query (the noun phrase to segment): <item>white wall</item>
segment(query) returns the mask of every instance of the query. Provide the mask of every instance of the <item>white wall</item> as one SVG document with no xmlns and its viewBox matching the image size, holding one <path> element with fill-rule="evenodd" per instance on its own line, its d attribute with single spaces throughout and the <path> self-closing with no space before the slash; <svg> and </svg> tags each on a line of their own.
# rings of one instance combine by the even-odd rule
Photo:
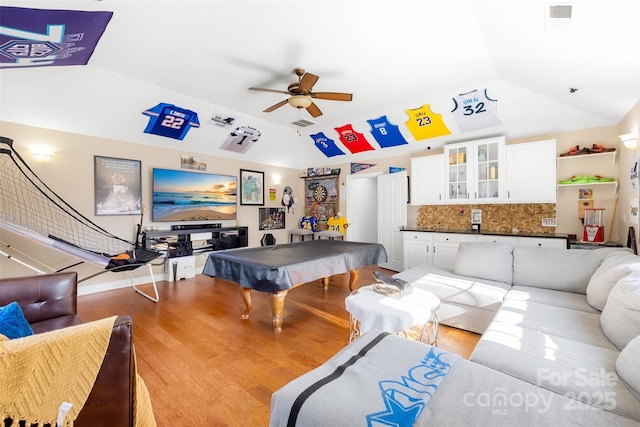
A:
<svg viewBox="0 0 640 427">
<path fill-rule="evenodd" d="M 133 240 L 139 216 L 94 216 L 93 199 L 93 156 L 98 155 L 142 160 L 143 204 L 149 207 L 151 203 L 151 168 L 156 167 L 180 169 L 180 155 L 192 155 L 205 158 L 208 163 L 208 171 L 238 176 L 240 168 L 265 171 L 265 207 L 279 207 L 284 186 L 291 186 L 300 203 L 295 214 L 287 214 L 287 230 L 271 231 L 279 242 L 288 241 L 288 229 L 297 227 L 304 210 L 304 182 L 301 178 L 303 171 L 204 155 L 182 151 L 178 140 L 175 149 L 161 148 L 108 139 L 73 134 L 0 121 L 1 135 L 13 139 L 15 147 L 40 178 L 72 206 L 110 232 L 128 240 Z M 618 200 L 608 186 L 594 187 L 595 206 L 606 208 L 610 240 L 626 244 L 629 221 L 628 215 L 630 194 L 628 175 L 632 160 L 640 155 L 640 149 L 632 152 L 619 145 L 618 134 L 639 130 L 640 124 L 640 101 L 618 126 L 610 126 L 509 140 L 509 144 L 553 138 L 557 140 L 558 155 L 576 145 L 591 147 L 594 143 L 617 148 L 616 163 L 592 163 L 593 159 L 581 160 L 579 168 L 568 161 L 559 166 L 558 180 L 567 178 L 573 174 L 605 175 L 612 176 L 620 181 Z M 582 225 L 577 216 L 577 187 L 559 189 L 557 203 L 558 233 L 582 234 Z M 36 246 L 22 238 L 0 230 L 0 240 L 9 243 L 16 249 L 46 262 L 57 269 L 76 260 L 66 255 Z M 238 223 L 249 228 L 249 246 L 258 246 L 263 233 L 258 230 L 258 207 L 238 205 Z M 410 172 L 410 156 L 394 156 L 370 161 L 375 165 L 359 173 L 388 172 L 390 167 L 404 167 Z M 34 273 L 5 258 L 0 258 L 0 277 L 28 275 Z M 41 164 L 36 162 L 30 153 L 32 146 L 45 146 L 54 150 L 55 154 L 49 163 Z M 419 207 L 408 205 L 408 226 L 415 226 Z M 342 168 L 340 184 L 345 185 L 351 164 L 345 163 L 332 166 Z M 109 273 L 86 282 L 87 286 L 114 280 Z M 168 229 L 169 223 L 152 223 L 148 214 L 143 224 Z M 268 200 L 269 188 L 276 188 L 276 201 Z M 274 185 L 271 177 L 277 174 L 282 177 L 280 184 Z M 88 267 L 79 267 L 80 274 L 97 271 Z M 345 214 L 347 207 L 343 200 L 340 208 Z M 204 264 L 204 258 L 199 258 L 196 266 Z M 235 221 L 228 221 L 227 226 L 237 225 Z M 328 165 L 309 165 L 317 168 Z M 640 231 L 636 224 L 636 234 Z"/>
<path fill-rule="evenodd" d="M 161 148 L 102 138 L 91 137 L 5 122 L 1 122 L 1 135 L 14 140 L 14 147 L 41 180 L 73 207 L 101 227 L 113 234 L 127 240 L 134 240 L 140 216 L 94 216 L 94 155 L 141 160 L 143 203 L 146 207 L 143 226 L 152 226 L 169 230 L 171 223 L 152 223 L 150 214 L 151 200 L 152 168 L 157 167 L 180 170 L 180 155 L 192 155 L 207 159 L 207 172 L 238 176 L 240 168 L 265 172 L 265 207 L 280 207 L 284 186 L 291 186 L 294 195 L 300 199 L 296 213 L 287 214 L 287 229 L 270 231 L 280 243 L 289 240 L 288 229 L 297 227 L 304 210 L 303 181 L 299 170 L 219 158 L 180 150 L 180 141 L 175 142 L 176 149 Z M 40 247 L 22 237 L 0 229 L 0 240 L 9 244 L 17 250 L 31 255 L 58 269 L 78 260 L 63 253 L 56 253 L 48 248 Z M 258 206 L 238 206 L 238 225 L 249 227 L 249 246 L 259 246 L 264 231 L 258 231 Z M 31 270 L 3 257 L 0 261 L 0 277 L 8 277 L 34 274 Z M 30 151 L 35 145 L 51 148 L 55 153 L 48 163 L 37 163 Z M 109 273 L 90 280 L 86 284 L 103 283 L 125 273 Z M 79 267 L 81 276 L 98 271 L 96 267 Z M 269 188 L 276 188 L 276 201 L 269 200 Z M 237 221 L 218 221 L 224 226 L 235 226 Z M 273 175 L 280 175 L 281 181 L 276 186 L 273 182 Z M 135 274 L 143 274 L 145 269 L 138 269 Z M 205 259 L 201 258 L 196 263 L 203 264 Z M 158 266 L 157 272 L 163 272 Z"/>
</svg>

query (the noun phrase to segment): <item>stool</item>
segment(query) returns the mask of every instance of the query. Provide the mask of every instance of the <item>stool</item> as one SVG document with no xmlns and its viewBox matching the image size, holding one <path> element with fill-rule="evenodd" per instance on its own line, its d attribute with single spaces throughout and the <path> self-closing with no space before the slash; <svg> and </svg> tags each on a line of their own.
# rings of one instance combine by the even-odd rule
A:
<svg viewBox="0 0 640 427">
<path fill-rule="evenodd" d="M 340 240 L 344 240 L 344 235 L 338 231 L 328 230 L 323 230 L 325 231 L 320 231 L 315 233 L 318 238 L 318 239 L 322 239 L 323 237 L 327 238 L 331 240 L 335 240 L 335 238 L 339 238 Z"/>
<path fill-rule="evenodd" d="M 438 346 L 438 314 L 440 306 L 440 298 L 428 291 L 413 287 L 410 293 L 399 299 L 384 296 L 373 289 L 373 285 L 369 285 L 360 288 L 352 292 L 345 300 L 346 309 L 350 314 L 350 343 L 362 334 L 374 329 L 380 330 L 397 334 L 417 325 L 423 325 L 419 341 Z"/>
<path fill-rule="evenodd" d="M 311 235 L 311 239 L 314 240 L 315 236 L 313 231 L 309 229 L 299 228 L 300 229 L 295 229 L 290 231 L 290 241 L 292 244 L 294 240 L 294 236 L 297 235 L 298 237 L 298 241 L 304 241 L 306 237 L 306 236 Z"/>
</svg>

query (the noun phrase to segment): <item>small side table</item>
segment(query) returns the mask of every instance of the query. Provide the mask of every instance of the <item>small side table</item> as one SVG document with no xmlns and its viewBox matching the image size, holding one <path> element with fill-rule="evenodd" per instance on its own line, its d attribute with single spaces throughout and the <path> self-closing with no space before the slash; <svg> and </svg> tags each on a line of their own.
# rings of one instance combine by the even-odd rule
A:
<svg viewBox="0 0 640 427">
<path fill-rule="evenodd" d="M 307 238 L 305 237 L 310 235 L 312 240 L 316 239 L 315 238 L 314 232 L 312 230 L 303 228 L 297 228 L 299 229 L 294 229 L 290 231 L 290 242 L 293 243 L 294 241 L 294 236 L 298 235 L 298 241 L 303 241 Z"/>
<path fill-rule="evenodd" d="M 352 292 L 345 300 L 346 309 L 350 314 L 350 342 L 366 332 L 376 329 L 397 334 L 417 325 L 423 325 L 419 341 L 438 346 L 438 331 L 439 324 L 438 315 L 441 300 L 431 292 L 413 287 L 411 292 L 400 299 L 396 299 L 382 295 L 373 289 L 373 285 L 368 285 L 360 288 Z"/>
<path fill-rule="evenodd" d="M 344 240 L 344 235 L 338 231 L 329 230 L 326 230 L 322 231 L 316 232 L 318 239 L 322 239 L 324 237 L 329 239 L 334 240 L 337 238 L 341 240 Z"/>
</svg>

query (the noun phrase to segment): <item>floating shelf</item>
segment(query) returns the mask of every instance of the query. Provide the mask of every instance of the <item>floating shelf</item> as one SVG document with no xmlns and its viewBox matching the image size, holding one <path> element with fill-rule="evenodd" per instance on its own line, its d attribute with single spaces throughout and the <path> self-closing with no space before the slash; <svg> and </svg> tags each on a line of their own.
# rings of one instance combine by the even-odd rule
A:
<svg viewBox="0 0 640 427">
<path fill-rule="evenodd" d="M 584 183 L 562 184 L 557 184 L 557 187 L 572 187 L 579 186 L 586 187 L 596 185 L 614 185 L 614 189 L 613 191 L 615 195 L 617 192 L 618 184 L 617 180 L 612 182 L 590 182 Z"/>
<path fill-rule="evenodd" d="M 612 164 L 615 165 L 616 163 L 617 154 L 617 150 L 615 151 L 605 152 L 599 153 L 595 153 L 576 155 L 560 157 L 557 157 L 557 162 L 561 160 L 574 159 L 576 159 L 581 158 L 579 159 L 589 158 L 606 155 L 612 155 Z"/>
</svg>

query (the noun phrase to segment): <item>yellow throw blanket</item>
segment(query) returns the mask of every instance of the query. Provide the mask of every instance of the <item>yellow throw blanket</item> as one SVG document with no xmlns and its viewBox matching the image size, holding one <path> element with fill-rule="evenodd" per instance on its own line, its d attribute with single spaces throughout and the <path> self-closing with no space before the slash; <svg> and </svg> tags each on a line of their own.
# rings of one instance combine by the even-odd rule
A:
<svg viewBox="0 0 640 427">
<path fill-rule="evenodd" d="M 117 316 L 15 340 L 0 341 L 0 416 L 26 421 L 28 425 L 34 423 L 55 425 L 60 404 L 65 401 L 74 404 L 65 419 L 64 427 L 72 427 L 74 421 L 83 407 L 93 386 L 106 352 L 116 317 Z M 139 426 L 154 427 L 155 423 L 148 394 L 142 380 L 137 378 L 136 414 L 142 423 L 135 423 Z"/>
</svg>

